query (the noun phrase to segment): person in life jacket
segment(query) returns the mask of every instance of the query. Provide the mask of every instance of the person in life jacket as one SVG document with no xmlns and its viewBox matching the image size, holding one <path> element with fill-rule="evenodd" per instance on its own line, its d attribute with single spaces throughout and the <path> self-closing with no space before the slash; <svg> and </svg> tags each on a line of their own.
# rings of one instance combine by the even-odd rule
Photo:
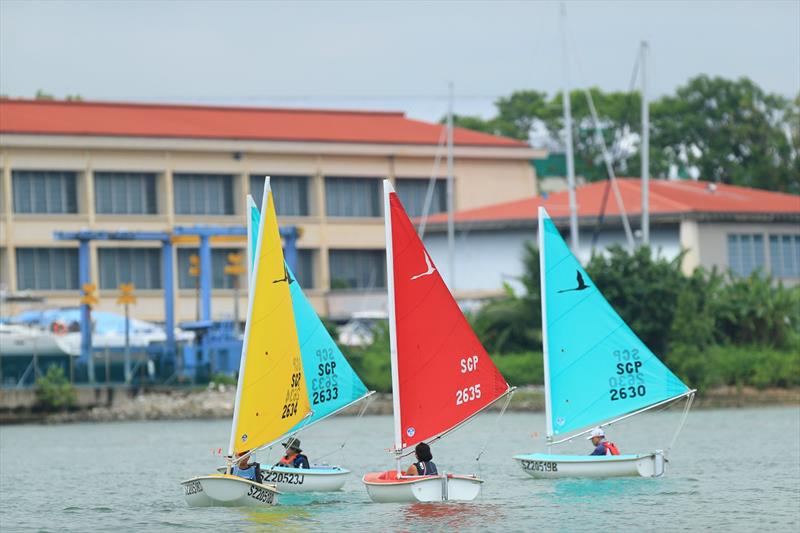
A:
<svg viewBox="0 0 800 533">
<path fill-rule="evenodd" d="M 608 455 L 620 455 L 620 452 L 614 443 L 605 440 L 605 435 L 603 429 L 600 427 L 596 427 L 591 432 L 587 440 L 591 440 L 591 441 L 595 448 L 590 455 L 594 456 L 601 455 L 601 456 Z"/>
<path fill-rule="evenodd" d="M 249 449 L 238 454 L 237 456 L 242 458 L 234 465 L 231 471 L 232 475 L 260 483 L 262 478 L 261 475 L 260 464 L 256 462 L 249 463 L 249 459 L 253 458 L 252 454 L 251 456 L 243 457 L 249 453 Z"/>
<path fill-rule="evenodd" d="M 415 448 L 415 454 L 417 462 L 412 464 L 404 474 L 407 476 L 417 476 L 436 475 L 438 474 L 436 466 L 432 461 L 432 454 L 429 445 L 421 441 Z"/>
<path fill-rule="evenodd" d="M 286 453 L 275 466 L 280 466 L 292 468 L 310 469 L 308 458 L 302 452 L 299 439 L 292 437 L 282 444 L 286 450 Z"/>
</svg>

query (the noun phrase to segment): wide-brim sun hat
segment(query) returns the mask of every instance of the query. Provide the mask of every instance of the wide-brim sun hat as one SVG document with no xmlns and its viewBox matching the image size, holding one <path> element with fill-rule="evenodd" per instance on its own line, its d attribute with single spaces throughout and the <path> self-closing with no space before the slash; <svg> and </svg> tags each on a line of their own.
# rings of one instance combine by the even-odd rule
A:
<svg viewBox="0 0 800 533">
<path fill-rule="evenodd" d="M 302 452 L 300 440 L 296 438 L 291 438 L 286 441 L 282 443 L 282 446 L 287 449 L 293 449 L 299 452 Z"/>
</svg>

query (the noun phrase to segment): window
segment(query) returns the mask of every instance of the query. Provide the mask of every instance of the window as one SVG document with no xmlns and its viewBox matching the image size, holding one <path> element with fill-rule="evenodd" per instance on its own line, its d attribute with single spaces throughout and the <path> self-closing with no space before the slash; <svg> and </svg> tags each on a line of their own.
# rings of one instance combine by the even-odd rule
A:
<svg viewBox="0 0 800 533">
<path fill-rule="evenodd" d="M 800 278 L 800 235 L 769 235 L 770 247 L 770 258 L 772 273 L 776 278 Z"/>
<path fill-rule="evenodd" d="M 425 202 L 430 180 L 428 179 L 398 179 L 396 182 L 397 191 L 398 195 L 410 217 L 420 217 L 424 212 Z M 446 202 L 446 180 L 436 180 L 434 187 L 428 214 L 440 213 L 446 211 L 447 207 Z"/>
<path fill-rule="evenodd" d="M 233 204 L 233 181 L 231 175 L 189 174 L 176 174 L 173 176 L 174 182 L 174 204 L 175 214 L 182 215 L 230 215 L 234 213 Z"/>
<path fill-rule="evenodd" d="M 757 234 L 728 234 L 728 258 L 729 266 L 735 275 L 748 276 L 754 271 L 765 266 L 765 256 L 763 235 Z"/>
<path fill-rule="evenodd" d="M 330 269 L 331 289 L 369 289 L 385 287 L 385 252 L 381 250 L 330 250 Z"/>
<path fill-rule="evenodd" d="M 147 173 L 97 172 L 94 174 L 95 186 L 95 205 L 97 214 L 156 214 L 156 174 Z"/>
<path fill-rule="evenodd" d="M 273 192 L 276 211 L 279 216 L 308 216 L 310 212 L 308 191 L 310 179 L 306 176 L 272 176 L 270 182 L 271 188 Z M 251 175 L 250 180 L 250 192 L 260 210 L 263 195 L 264 175 Z"/>
<path fill-rule="evenodd" d="M 247 257 L 246 250 L 237 248 L 211 248 L 212 270 L 212 289 L 232 289 L 234 277 L 224 272 L 225 267 L 228 263 L 228 255 L 232 253 L 241 253 L 243 256 L 243 266 L 246 266 Z M 189 248 L 180 248 L 178 251 L 178 280 L 180 289 L 191 289 L 195 288 L 199 278 L 194 277 L 189 275 L 190 265 L 190 257 L 193 255 L 199 255 L 199 249 Z M 242 276 L 240 280 L 240 288 L 244 289 L 245 285 L 246 277 Z"/>
<path fill-rule="evenodd" d="M 37 213 L 44 214 L 77 213 L 76 172 L 44 171 L 12 171 L 14 206 L 14 213 Z"/>
<path fill-rule="evenodd" d="M 17 290 L 77 290 L 79 286 L 78 261 L 78 250 L 74 248 L 16 248 L 17 279 Z"/>
<path fill-rule="evenodd" d="M 117 289 L 120 284 L 132 282 L 137 289 L 162 289 L 161 272 L 161 250 L 153 248 L 98 248 L 100 289 Z"/>
<path fill-rule="evenodd" d="M 378 217 L 382 215 L 382 196 L 380 190 L 380 180 L 370 178 L 354 178 L 330 177 L 325 179 L 326 201 L 326 212 L 329 217 Z"/>
<path fill-rule="evenodd" d="M 300 285 L 304 289 L 312 288 L 315 286 L 314 282 L 313 259 L 314 251 L 309 249 L 297 249 L 297 263 L 294 272 L 296 278 Z"/>
</svg>

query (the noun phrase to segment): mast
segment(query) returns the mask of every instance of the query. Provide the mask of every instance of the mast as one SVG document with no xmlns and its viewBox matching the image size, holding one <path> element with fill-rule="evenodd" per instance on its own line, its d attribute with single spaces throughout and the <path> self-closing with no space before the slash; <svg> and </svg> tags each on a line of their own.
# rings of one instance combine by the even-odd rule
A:
<svg viewBox="0 0 800 533">
<path fill-rule="evenodd" d="M 543 206 L 538 208 L 538 237 L 540 272 L 540 292 L 542 324 L 543 366 L 545 393 L 546 420 L 548 452 L 552 441 L 553 431 L 551 413 L 551 398 L 548 347 L 547 322 L 546 312 L 547 308 L 546 303 L 546 272 L 545 268 L 546 264 L 545 257 L 544 219 L 549 218 Z"/>
<path fill-rule="evenodd" d="M 565 128 L 565 140 L 567 171 L 568 192 L 570 215 L 570 246 L 573 252 L 577 257 L 579 250 L 579 232 L 577 212 L 575 175 L 572 130 L 572 122 L 569 77 L 567 40 L 566 33 L 566 8 L 562 2 L 561 9 L 562 57 L 563 79 L 563 112 Z"/>
<path fill-rule="evenodd" d="M 251 324 L 253 310 L 254 292 L 250 279 L 248 279 L 248 311 L 246 319 L 245 332 L 242 347 L 234 408 L 231 427 L 231 431 L 229 443 L 228 456 L 231 457 L 228 467 L 228 472 L 233 460 L 235 441 L 236 427 L 238 422 L 241 399 L 241 395 L 244 382 L 244 373 L 246 362 L 248 335 Z M 260 218 L 259 223 L 258 236 L 255 249 L 255 258 L 260 257 L 261 248 L 263 239 L 263 219 Z M 262 200 L 262 206 L 266 206 L 268 201 L 268 197 L 271 192 L 270 177 L 266 175 Z M 258 262 L 252 268 L 254 275 L 258 270 Z M 248 219 L 248 226 L 250 226 L 250 213 L 248 209 L 247 217 Z"/>
<path fill-rule="evenodd" d="M 448 86 L 449 88 L 447 122 L 447 209 L 448 213 L 447 222 L 448 246 L 449 276 L 449 285 L 451 292 L 455 292 L 455 256 L 454 211 L 454 187 L 453 164 L 453 109 L 454 87 L 453 82 L 449 82 Z"/>
<path fill-rule="evenodd" d="M 641 212 L 642 220 L 642 240 L 644 245 L 649 245 L 649 236 L 650 232 L 649 223 L 649 107 L 647 97 L 647 87 L 646 58 L 648 50 L 648 43 L 642 40 L 640 52 L 641 82 L 641 103 L 642 125 L 641 160 L 642 200 L 642 208 Z"/>
<path fill-rule="evenodd" d="M 400 461 L 402 446 L 398 366 L 397 351 L 397 339 L 395 309 L 394 278 L 393 251 L 390 194 L 395 191 L 387 178 L 383 181 L 384 189 L 384 204 L 385 226 L 387 288 L 387 305 L 390 340 L 390 349 L 394 427 L 394 448 L 397 473 L 401 472 Z"/>
</svg>

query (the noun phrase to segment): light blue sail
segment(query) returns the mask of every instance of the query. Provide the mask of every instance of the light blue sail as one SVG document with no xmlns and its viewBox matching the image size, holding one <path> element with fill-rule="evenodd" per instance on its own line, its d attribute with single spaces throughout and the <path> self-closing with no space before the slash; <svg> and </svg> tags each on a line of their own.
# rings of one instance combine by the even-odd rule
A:
<svg viewBox="0 0 800 533">
<path fill-rule="evenodd" d="M 540 231 L 544 231 L 540 251 L 543 255 L 542 286 L 545 299 L 545 319 L 550 402 L 548 428 L 551 435 L 565 434 L 594 425 L 681 395 L 689 390 L 645 345 L 614 310 L 573 255 L 546 213 L 540 214 Z"/>
<path fill-rule="evenodd" d="M 306 297 L 291 270 L 287 265 L 287 273 L 290 279 L 290 290 L 304 372 L 312 415 L 301 422 L 292 430 L 295 431 L 314 423 L 363 398 L 369 391 L 349 364 Z M 259 227 L 260 212 L 256 206 L 250 205 L 251 229 Z M 257 238 L 254 230 L 248 245 L 253 246 Z"/>
</svg>

